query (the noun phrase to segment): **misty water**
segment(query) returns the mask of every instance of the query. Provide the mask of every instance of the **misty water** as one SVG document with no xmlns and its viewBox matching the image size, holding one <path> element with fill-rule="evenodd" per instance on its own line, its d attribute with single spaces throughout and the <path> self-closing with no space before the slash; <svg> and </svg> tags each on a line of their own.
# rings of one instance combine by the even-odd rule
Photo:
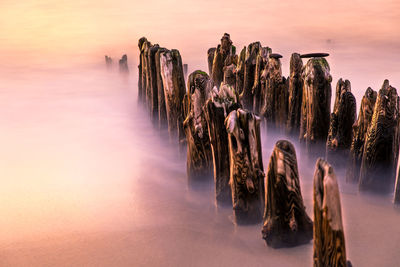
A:
<svg viewBox="0 0 400 267">
<path fill-rule="evenodd" d="M 216 208 L 212 183 L 194 191 L 187 188 L 185 155 L 179 154 L 177 147 L 168 143 L 167 134 L 154 128 L 147 113 L 137 102 L 137 80 L 133 70 L 129 76 L 120 75 L 116 69 L 108 71 L 100 63 L 98 67 L 88 67 L 55 69 L 39 68 L 26 70 L 23 74 L 10 70 L 3 75 L 0 86 L 0 167 L 1 173 L 0 204 L 0 266 L 312 266 L 312 243 L 288 249 L 274 249 L 267 246 L 261 236 L 261 224 L 250 226 L 235 226 L 232 222 L 232 208 Z M 346 242 L 347 256 L 355 266 L 396 266 L 400 260 L 400 210 L 394 207 L 390 196 L 370 196 L 358 193 L 356 186 L 346 184 L 338 171 Z M 312 179 L 315 162 L 310 162 L 303 156 L 296 143 L 302 192 L 308 214 L 312 219 Z M 282 136 L 262 133 L 264 167 L 267 166 L 273 146 Z"/>
</svg>

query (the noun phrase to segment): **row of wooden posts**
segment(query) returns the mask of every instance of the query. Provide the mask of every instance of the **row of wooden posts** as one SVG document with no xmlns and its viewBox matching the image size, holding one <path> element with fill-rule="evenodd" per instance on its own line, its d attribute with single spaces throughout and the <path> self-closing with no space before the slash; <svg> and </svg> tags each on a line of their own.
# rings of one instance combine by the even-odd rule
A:
<svg viewBox="0 0 400 267">
<path fill-rule="evenodd" d="M 179 51 L 175 49 L 170 50 L 152 44 L 144 37 L 138 41 L 140 53 L 138 98 L 150 112 L 151 120 L 160 128 L 167 127 L 171 141 L 187 147 L 187 170 L 189 186 L 195 185 L 213 174 L 215 183 L 215 196 L 218 205 L 232 205 L 236 224 L 258 223 L 263 220 L 262 236 L 271 247 L 283 247 L 299 245 L 314 239 L 314 266 L 347 266 L 339 191 L 333 167 L 347 168 L 346 181 L 359 183 L 359 189 L 380 192 L 389 192 L 393 187 L 396 174 L 399 140 L 399 98 L 395 89 L 386 80 L 378 94 L 369 87 L 362 100 L 359 115 L 356 121 L 356 101 L 352 93 L 350 81 L 341 79 L 337 82 L 334 109 L 330 111 L 332 77 L 325 54 L 292 54 L 290 61 L 290 77 L 282 77 L 280 55 L 256 42 L 244 47 L 238 56 L 228 33 L 224 34 L 219 45 L 208 50 L 207 56 L 210 75 L 200 70 L 194 71 L 188 76 L 186 90 L 184 69 Z M 260 127 L 261 120 L 268 131 L 273 130 L 292 136 L 297 136 L 309 156 L 325 156 L 332 165 L 322 159 L 317 160 L 314 176 L 314 224 L 305 211 L 300 188 L 295 148 L 289 141 L 281 140 L 276 143 L 265 175 L 262 158 Z M 397 185 L 395 199 L 400 202 L 400 189 Z M 303 67 L 302 58 L 310 58 Z"/>
</svg>

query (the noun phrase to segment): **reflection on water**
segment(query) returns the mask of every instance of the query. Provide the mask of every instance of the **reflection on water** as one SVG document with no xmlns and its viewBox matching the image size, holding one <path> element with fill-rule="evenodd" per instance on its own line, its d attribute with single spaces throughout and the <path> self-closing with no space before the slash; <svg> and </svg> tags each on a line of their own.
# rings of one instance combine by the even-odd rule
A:
<svg viewBox="0 0 400 267">
<path fill-rule="evenodd" d="M 177 149 L 167 144 L 167 135 L 154 129 L 146 112 L 136 105 L 136 77 L 122 77 L 116 72 L 108 72 L 104 69 L 91 69 L 84 68 L 62 71 L 33 71 L 24 80 L 4 79 L 0 87 L 0 165 L 1 173 L 0 202 L 0 266 L 150 266 L 266 266 L 270 264 L 277 266 L 312 266 L 312 243 L 295 248 L 275 250 L 266 246 L 261 237 L 261 225 L 236 227 L 232 224 L 231 209 L 215 209 L 212 190 L 189 191 L 186 182 L 185 158 L 178 155 Z M 400 241 L 399 210 L 393 207 L 389 197 L 371 197 L 358 194 L 354 186 L 345 184 L 341 179 L 342 203 L 348 258 L 357 266 L 392 266 L 399 261 L 398 246 Z M 312 217 L 312 185 L 313 163 L 308 164 L 298 148 L 302 191 L 308 214 Z M 274 144 L 281 136 L 262 134 L 264 165 L 266 166 Z"/>
</svg>

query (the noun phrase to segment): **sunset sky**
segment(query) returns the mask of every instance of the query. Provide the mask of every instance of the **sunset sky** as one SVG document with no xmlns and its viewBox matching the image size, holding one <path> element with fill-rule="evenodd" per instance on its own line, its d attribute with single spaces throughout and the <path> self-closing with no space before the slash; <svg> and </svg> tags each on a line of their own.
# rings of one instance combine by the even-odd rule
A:
<svg viewBox="0 0 400 267">
<path fill-rule="evenodd" d="M 208 48 L 216 45 L 224 32 L 229 32 L 234 43 L 239 49 L 251 42 L 258 41 L 284 56 L 282 60 L 284 75 L 288 70 L 288 60 L 292 52 L 328 52 L 334 81 L 341 77 L 350 79 L 359 96 L 369 86 L 377 89 L 385 78 L 389 78 L 394 86 L 400 87 L 400 2 L 395 0 L 375 1 L 348 0 L 332 1 L 319 0 L 305 1 L 235 1 L 198 1 L 188 0 L 184 1 L 170 0 L 163 1 L 93 0 L 27 0 L 23 1 L 4 0 L 0 1 L 0 49 L 3 59 L 0 63 L 2 67 L 40 66 L 51 67 L 58 67 L 70 64 L 96 64 L 103 61 L 104 53 L 116 58 L 127 52 L 131 66 L 137 66 L 137 40 L 144 35 L 151 41 L 166 47 L 180 49 L 184 62 L 189 63 L 189 70 L 206 69 L 206 52 Z"/>
</svg>

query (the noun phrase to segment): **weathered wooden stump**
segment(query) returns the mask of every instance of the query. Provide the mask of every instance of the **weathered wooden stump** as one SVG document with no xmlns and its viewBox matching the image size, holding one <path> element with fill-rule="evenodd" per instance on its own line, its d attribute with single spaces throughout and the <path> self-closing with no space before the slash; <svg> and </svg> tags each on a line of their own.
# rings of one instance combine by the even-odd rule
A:
<svg viewBox="0 0 400 267">
<path fill-rule="evenodd" d="M 158 108 L 158 116 L 159 128 L 162 129 L 167 128 L 168 123 L 167 120 L 167 114 L 166 109 L 165 98 L 163 82 L 161 74 L 160 55 L 168 50 L 165 48 L 159 48 L 155 55 L 156 78 L 157 82 L 157 86 Z"/>
<path fill-rule="evenodd" d="M 236 83 L 235 90 L 240 94 L 242 94 L 244 85 L 244 73 L 245 67 L 246 49 L 246 45 L 241 51 L 238 58 L 237 62 L 236 71 Z"/>
<path fill-rule="evenodd" d="M 223 69 L 223 84 L 225 84 L 231 86 L 233 89 L 236 85 L 236 66 L 233 64 L 228 65 L 230 66 L 225 66 Z"/>
<path fill-rule="evenodd" d="M 108 69 L 112 67 L 112 58 L 106 55 L 105 56 L 105 60 L 106 66 Z"/>
<path fill-rule="evenodd" d="M 306 212 L 300 188 L 299 176 L 295 148 L 289 141 L 282 140 L 277 142 L 272 153 L 269 164 L 265 184 L 265 199 L 264 224 L 262 231 L 263 239 L 265 239 L 268 245 L 275 248 L 286 247 L 291 247 L 309 242 L 313 236 L 313 224 Z"/>
<path fill-rule="evenodd" d="M 262 158 L 260 132 L 260 118 L 252 113 L 241 109 L 230 112 L 225 121 L 225 125 L 228 133 L 228 137 L 230 161 L 230 181 L 232 193 L 232 198 L 235 223 L 239 224 L 248 224 L 259 223 L 262 219 L 262 212 L 264 205 L 264 178 Z"/>
<path fill-rule="evenodd" d="M 370 191 L 384 193 L 389 193 L 393 189 L 395 177 L 399 143 L 398 138 L 399 110 L 399 98 L 396 89 L 392 87 L 385 82 L 381 90 L 379 90 L 370 126 L 369 125 L 365 142 L 360 173 L 359 188 L 362 191 Z"/>
<path fill-rule="evenodd" d="M 210 141 L 207 123 L 204 110 L 203 108 L 211 92 L 211 82 L 208 75 L 204 72 L 199 70 L 190 74 L 188 80 L 188 89 L 187 93 L 189 110 L 186 118 L 183 123 L 187 144 L 187 172 L 189 184 L 191 186 L 198 182 L 203 181 L 211 176 L 212 160 Z"/>
<path fill-rule="evenodd" d="M 265 92 L 263 90 L 263 85 L 266 83 L 263 83 L 262 78 L 263 73 L 268 64 L 269 56 L 271 53 L 271 49 L 268 47 L 261 47 L 258 53 L 256 60 L 255 74 L 254 83 L 252 88 L 253 100 L 253 111 L 256 115 L 260 115 L 262 111 L 262 108 L 264 100 L 264 96 Z"/>
<path fill-rule="evenodd" d="M 306 64 L 303 71 L 303 77 L 304 83 L 303 90 L 299 139 L 301 143 L 305 143 L 308 156 L 321 156 L 325 154 L 325 144 L 329 128 L 330 119 L 331 87 L 332 78 L 330 74 L 330 68 L 328 63 L 325 58 L 310 58 Z"/>
<path fill-rule="evenodd" d="M 303 89 L 303 83 L 304 85 L 302 74 L 303 63 L 299 53 L 292 53 L 290 60 L 290 70 L 288 100 L 288 118 L 286 128 L 286 132 L 288 135 L 297 136 L 299 135 L 300 123 L 301 108 Z"/>
<path fill-rule="evenodd" d="M 127 55 L 125 53 L 119 61 L 119 71 L 122 73 L 128 73 L 129 71 L 127 59 Z"/>
<path fill-rule="evenodd" d="M 314 226 L 313 267 L 328 267 L 350 266 L 346 260 L 346 251 L 343 224 L 342 223 L 340 196 L 338 185 L 335 174 L 332 167 L 324 160 L 319 158 L 316 163 L 314 178 L 314 187 L 313 191 L 314 205 Z"/>
<path fill-rule="evenodd" d="M 218 45 L 214 55 L 212 67 L 212 72 L 211 77 L 216 87 L 219 88 L 224 77 L 223 67 L 230 65 L 233 62 L 229 62 L 230 58 L 232 54 L 232 42 L 229 34 L 225 33 L 221 39 L 221 44 Z"/>
<path fill-rule="evenodd" d="M 212 152 L 214 171 L 215 193 L 217 205 L 232 205 L 232 197 L 231 188 L 229 183 L 230 177 L 229 152 L 228 141 L 228 134 L 224 122 L 228 114 L 232 111 L 237 109 L 241 106 L 238 102 L 238 96 L 233 87 L 224 83 L 220 88 L 219 92 L 213 92 L 212 98 L 207 101 L 204 108 L 207 122 Z"/>
<path fill-rule="evenodd" d="M 287 116 L 288 90 L 286 80 L 282 75 L 281 63 L 278 57 L 269 57 L 268 63 L 262 77 L 263 81 L 265 78 L 265 84 L 262 95 L 264 96 L 263 106 L 261 110 L 261 113 L 265 119 L 266 123 L 267 129 L 271 129 L 284 130 L 286 124 Z"/>
<path fill-rule="evenodd" d="M 181 56 L 178 50 L 172 49 L 174 50 L 168 50 L 160 53 L 160 66 L 165 98 L 166 114 L 167 112 L 168 129 L 170 137 L 170 141 L 175 142 L 177 141 L 180 142 L 183 134 L 183 130 L 182 122 L 183 124 L 182 113 L 182 103 L 185 93 L 185 88 L 182 64 Z"/>
<path fill-rule="evenodd" d="M 350 150 L 349 162 L 348 167 L 346 173 L 346 182 L 354 182 L 358 183 L 360 174 L 361 162 L 362 158 L 366 134 L 371 121 L 377 96 L 376 91 L 368 87 L 362 99 L 359 112 L 358 118 L 353 127 L 353 137 Z"/>
<path fill-rule="evenodd" d="M 208 66 L 209 76 L 213 75 L 212 74 L 212 68 L 215 54 L 216 50 L 216 48 L 212 47 L 214 48 L 209 48 L 207 52 L 207 58 Z"/>
<path fill-rule="evenodd" d="M 345 167 L 348 161 L 350 148 L 352 141 L 352 129 L 356 116 L 356 101 L 354 96 L 351 92 L 351 85 L 349 80 L 345 80 L 339 79 L 336 88 L 336 95 L 333 113 L 331 114 L 329 130 L 326 145 L 326 158 L 336 167 L 341 168 Z"/>
<path fill-rule="evenodd" d="M 148 60 L 148 74 L 149 80 L 148 78 L 149 83 L 147 84 L 149 92 L 149 97 L 148 101 L 149 105 L 148 107 L 150 112 L 150 117 L 153 122 L 158 124 L 159 113 L 158 106 L 159 108 L 158 99 L 158 86 L 157 81 L 158 75 L 156 65 L 156 54 L 157 52 L 160 48 L 158 44 L 156 44 L 149 47 L 147 60 Z"/>
<path fill-rule="evenodd" d="M 139 71 L 138 76 L 139 74 L 138 83 L 138 100 L 143 103 L 146 103 L 147 73 L 147 58 L 145 55 L 145 50 L 151 45 L 145 37 L 143 37 L 139 39 L 138 44 L 140 55 L 139 65 L 138 67 Z"/>
<path fill-rule="evenodd" d="M 243 88 L 242 92 L 240 96 L 244 108 L 248 110 L 253 110 L 254 95 L 253 94 L 253 87 L 255 79 L 255 75 L 257 56 L 259 51 L 262 47 L 260 42 L 256 42 L 249 44 L 246 51 L 244 63 L 244 71 Z"/>
</svg>

